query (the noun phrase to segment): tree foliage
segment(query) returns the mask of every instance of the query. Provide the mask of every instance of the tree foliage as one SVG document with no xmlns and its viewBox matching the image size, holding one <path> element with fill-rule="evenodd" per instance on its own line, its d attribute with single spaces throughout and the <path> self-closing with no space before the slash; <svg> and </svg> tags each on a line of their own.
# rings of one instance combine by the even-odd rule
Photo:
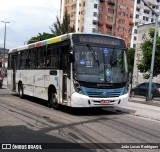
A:
<svg viewBox="0 0 160 152">
<path fill-rule="evenodd" d="M 71 32 L 75 32 L 75 27 L 73 26 L 72 28 L 70 25 L 70 16 L 67 11 L 67 9 L 66 9 L 64 14 L 62 23 L 61 24 L 59 17 L 58 19 L 58 15 L 56 18 L 56 22 L 51 26 L 53 27 L 50 27 L 52 33 L 57 36 L 64 34 L 66 34 Z"/>
<path fill-rule="evenodd" d="M 40 33 L 38 33 L 38 35 L 34 37 L 32 37 L 28 42 L 27 40 L 27 44 L 33 43 L 47 39 L 54 37 L 56 36 L 53 34 L 43 32 L 42 34 Z"/>
<path fill-rule="evenodd" d="M 143 56 L 141 61 L 138 65 L 138 70 L 139 68 L 140 72 L 144 72 L 147 74 L 144 74 L 144 78 L 147 79 L 149 78 L 150 74 L 150 68 L 151 64 L 152 52 L 153 45 L 154 35 L 154 28 L 150 28 L 149 30 L 149 34 L 150 38 L 149 40 L 145 40 L 141 45 L 142 53 Z M 155 54 L 154 67 L 153 76 L 158 76 L 156 75 L 160 74 L 160 35 L 159 37 L 157 33 L 156 46 Z"/>
<path fill-rule="evenodd" d="M 128 67 L 129 72 L 133 73 L 134 62 L 135 50 L 134 48 L 129 48 L 127 52 L 127 55 Z"/>
</svg>

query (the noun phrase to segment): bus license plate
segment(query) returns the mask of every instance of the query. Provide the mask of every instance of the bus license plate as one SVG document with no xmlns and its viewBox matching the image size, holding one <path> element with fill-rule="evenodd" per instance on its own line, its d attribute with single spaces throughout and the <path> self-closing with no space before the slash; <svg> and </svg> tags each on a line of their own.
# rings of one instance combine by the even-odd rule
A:
<svg viewBox="0 0 160 152">
<path fill-rule="evenodd" d="M 101 100 L 100 103 L 103 104 L 109 104 L 111 102 L 108 100 Z"/>
</svg>

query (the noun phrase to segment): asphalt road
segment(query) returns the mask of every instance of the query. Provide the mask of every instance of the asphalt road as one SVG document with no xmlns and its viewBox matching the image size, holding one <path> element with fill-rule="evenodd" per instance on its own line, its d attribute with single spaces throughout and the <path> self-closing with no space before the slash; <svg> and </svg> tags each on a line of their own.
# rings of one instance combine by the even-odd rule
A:
<svg viewBox="0 0 160 152">
<path fill-rule="evenodd" d="M 137 115 L 134 115 L 134 111 L 124 112 L 118 111 L 114 109 L 75 109 L 67 107 L 62 107 L 59 111 L 51 109 L 53 108 L 48 108 L 46 102 L 37 98 L 27 97 L 24 99 L 20 99 L 17 94 L 12 92 L 7 89 L 1 89 L 0 92 L 0 143 L 22 143 L 20 144 L 29 143 L 53 143 L 47 146 L 57 146 L 60 151 L 125 151 L 139 151 L 139 147 L 135 150 L 132 143 L 137 143 L 140 145 L 147 143 L 149 144 L 154 143 L 160 143 L 160 121 L 144 118 Z M 120 149 L 121 145 L 126 145 L 126 149 Z M 150 151 L 150 149 L 141 149 L 141 151 Z M 155 149 L 151 151 L 160 151 L 159 149 Z M 70 150 L 69 146 L 74 147 Z M 132 147 L 127 148 L 128 145 Z M 84 143 L 82 144 L 76 144 L 78 143 Z M 160 144 L 157 144 L 160 148 Z M 115 150 L 116 145 L 118 147 Z"/>
</svg>

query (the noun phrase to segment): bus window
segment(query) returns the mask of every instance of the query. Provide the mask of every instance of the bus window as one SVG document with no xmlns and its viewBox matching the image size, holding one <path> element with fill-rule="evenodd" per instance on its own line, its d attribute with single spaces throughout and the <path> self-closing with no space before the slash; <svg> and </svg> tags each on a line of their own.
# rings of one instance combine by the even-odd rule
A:
<svg viewBox="0 0 160 152">
<path fill-rule="evenodd" d="M 20 69 L 20 65 L 21 61 L 20 63 L 21 57 L 21 52 L 18 52 L 17 57 L 17 69 Z"/>
<path fill-rule="evenodd" d="M 59 66 L 59 49 L 58 45 L 48 45 L 47 50 L 47 54 L 46 58 L 45 67 L 58 68 Z"/>
<path fill-rule="evenodd" d="M 36 58 L 37 64 L 37 68 L 44 68 L 44 65 L 46 53 L 46 47 L 39 47 L 39 49 L 38 47 L 36 51 L 37 53 L 37 60 Z"/>
<path fill-rule="evenodd" d="M 21 51 L 20 64 L 20 69 L 26 69 L 27 63 L 26 65 L 27 61 L 27 56 L 28 52 L 27 54 L 28 51 L 26 50 L 22 52 Z"/>
<path fill-rule="evenodd" d="M 35 49 L 30 49 L 28 53 L 28 56 L 27 65 L 29 69 L 34 69 L 36 67 L 35 60 L 36 54 L 35 53 Z"/>
</svg>

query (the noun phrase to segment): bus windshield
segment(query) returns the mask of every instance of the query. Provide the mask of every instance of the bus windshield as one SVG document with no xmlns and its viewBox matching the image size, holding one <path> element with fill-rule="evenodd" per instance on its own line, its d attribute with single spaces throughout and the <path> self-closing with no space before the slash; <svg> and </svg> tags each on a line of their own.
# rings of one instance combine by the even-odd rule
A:
<svg viewBox="0 0 160 152">
<path fill-rule="evenodd" d="M 127 82 L 128 78 L 128 71 L 127 66 L 126 53 L 125 49 L 112 48 L 99 46 L 85 45 L 75 45 L 74 48 L 75 61 L 74 64 L 74 79 L 78 80 L 79 81 L 91 82 L 100 83 L 122 83 Z"/>
</svg>

